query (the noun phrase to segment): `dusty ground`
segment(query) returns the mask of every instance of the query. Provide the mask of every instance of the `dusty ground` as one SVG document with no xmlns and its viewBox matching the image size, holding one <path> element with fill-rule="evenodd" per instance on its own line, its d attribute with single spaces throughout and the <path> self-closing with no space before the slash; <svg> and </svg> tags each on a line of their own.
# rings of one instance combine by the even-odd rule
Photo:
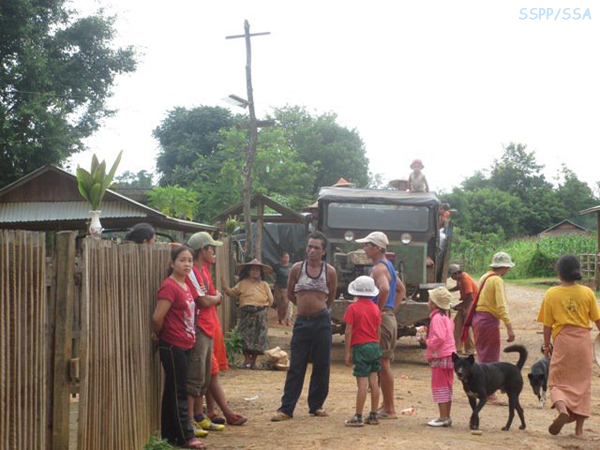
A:
<svg viewBox="0 0 600 450">
<path fill-rule="evenodd" d="M 243 427 L 227 427 L 223 433 L 212 433 L 205 441 L 210 448 L 237 449 L 317 449 L 380 448 L 473 449 L 486 448 L 523 449 L 600 449 L 600 443 L 600 369 L 594 366 L 592 417 L 585 423 L 585 439 L 572 437 L 573 425 L 567 425 L 558 437 L 549 436 L 547 429 L 556 413 L 547 406 L 542 411 L 527 381 L 520 399 L 525 411 L 527 430 L 518 430 L 519 421 L 516 417 L 510 432 L 500 431 L 508 416 L 508 407 L 486 405 L 480 415 L 482 436 L 472 436 L 468 428 L 468 421 L 471 411 L 460 383 L 455 379 L 455 398 L 452 411 L 453 427 L 445 429 L 432 429 L 425 424 L 429 419 L 437 417 L 437 407 L 431 399 L 429 370 L 423 359 L 422 352 L 413 338 L 403 338 L 399 340 L 393 367 L 396 384 L 396 406 L 397 410 L 414 406 L 417 412 L 415 416 L 402 416 L 397 420 L 381 421 L 380 426 L 367 426 L 356 429 L 345 427 L 343 422 L 354 414 L 355 382 L 350 369 L 343 364 L 343 343 L 340 335 L 334 338 L 333 357 L 329 396 L 325 406 L 330 414 L 328 418 L 315 418 L 307 415 L 306 392 L 301 396 L 292 421 L 273 423 L 268 421 L 279 405 L 286 373 L 266 370 L 231 370 L 221 378 L 227 396 L 234 409 L 251 418 Z M 544 290 L 532 288 L 508 286 L 509 305 L 518 343 L 525 345 L 531 353 L 523 371 L 524 379 L 531 365 L 540 357 L 539 348 L 542 342 L 540 327 L 535 321 Z M 288 350 L 291 330 L 273 326 L 270 330 L 272 346 L 278 345 Z M 516 354 L 505 360 L 516 361 Z"/>
</svg>

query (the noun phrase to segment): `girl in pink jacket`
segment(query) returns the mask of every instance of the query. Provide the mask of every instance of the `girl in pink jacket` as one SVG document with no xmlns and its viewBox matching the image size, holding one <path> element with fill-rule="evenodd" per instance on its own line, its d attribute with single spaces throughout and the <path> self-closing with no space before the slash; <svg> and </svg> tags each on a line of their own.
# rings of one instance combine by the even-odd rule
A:
<svg viewBox="0 0 600 450">
<path fill-rule="evenodd" d="M 440 417 L 430 421 L 428 425 L 434 427 L 450 427 L 452 423 L 450 416 L 453 392 L 453 382 L 454 374 L 453 370 L 452 353 L 456 352 L 454 336 L 454 325 L 450 317 L 450 304 L 451 294 L 444 286 L 429 291 L 430 324 L 426 342 L 427 346 L 425 355 L 431 368 L 432 374 L 432 388 L 433 400 L 439 405 Z"/>
</svg>

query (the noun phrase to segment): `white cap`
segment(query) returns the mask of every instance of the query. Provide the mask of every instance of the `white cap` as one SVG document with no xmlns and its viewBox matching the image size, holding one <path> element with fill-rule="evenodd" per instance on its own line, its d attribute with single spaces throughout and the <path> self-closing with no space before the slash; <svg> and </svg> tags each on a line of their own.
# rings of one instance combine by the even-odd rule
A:
<svg viewBox="0 0 600 450">
<path fill-rule="evenodd" d="M 515 264 L 513 263 L 509 254 L 504 252 L 498 252 L 493 256 L 492 261 L 490 265 L 491 268 L 512 268 Z"/>
<path fill-rule="evenodd" d="M 380 290 L 375 286 L 373 278 L 366 276 L 360 276 L 350 283 L 348 290 L 349 294 L 361 297 L 373 297 L 378 295 Z"/>
<path fill-rule="evenodd" d="M 355 240 L 355 242 L 360 243 L 370 243 L 382 249 L 386 249 L 389 244 L 389 241 L 386 235 L 383 232 L 375 231 L 368 235 L 364 238 Z"/>
</svg>

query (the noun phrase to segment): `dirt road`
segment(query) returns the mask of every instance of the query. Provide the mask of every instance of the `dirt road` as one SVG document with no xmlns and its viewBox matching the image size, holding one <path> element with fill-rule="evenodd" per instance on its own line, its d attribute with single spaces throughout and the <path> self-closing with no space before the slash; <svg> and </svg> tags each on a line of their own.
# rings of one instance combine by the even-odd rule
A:
<svg viewBox="0 0 600 450">
<path fill-rule="evenodd" d="M 393 367 L 396 383 L 396 407 L 400 409 L 415 406 L 415 416 L 402 416 L 397 420 L 382 421 L 379 426 L 367 426 L 356 429 L 345 427 L 343 421 L 353 415 L 355 396 L 355 382 L 350 369 L 343 364 L 343 342 L 340 335 L 334 338 L 333 357 L 329 397 L 325 406 L 330 414 L 328 418 L 315 418 L 307 415 L 306 392 L 300 398 L 293 421 L 271 423 L 269 419 L 279 406 L 286 373 L 266 370 L 231 370 L 221 378 L 226 394 L 234 408 L 251 419 L 242 427 L 227 427 L 223 433 L 212 433 L 205 441 L 210 448 L 247 449 L 365 449 L 369 448 L 386 449 L 469 449 L 492 448 L 515 449 L 600 449 L 600 369 L 594 366 L 592 417 L 585 423 L 585 439 L 573 438 L 574 425 L 567 425 L 558 437 L 549 436 L 547 429 L 556 413 L 547 406 L 541 410 L 526 379 L 530 366 L 540 357 L 539 348 L 542 342 L 541 327 L 535 322 L 544 291 L 533 288 L 508 286 L 509 307 L 518 343 L 525 345 L 531 353 L 523 370 L 526 385 L 520 399 L 525 411 L 527 430 L 518 430 L 519 421 L 516 417 L 510 432 L 500 431 L 508 416 L 508 407 L 486 405 L 480 415 L 482 436 L 470 435 L 468 424 L 471 409 L 460 383 L 455 379 L 452 415 L 453 427 L 445 429 L 434 429 L 425 425 L 429 419 L 437 417 L 437 407 L 431 399 L 429 370 L 414 338 L 400 338 Z M 288 350 L 291 330 L 272 326 L 270 343 Z M 516 362 L 516 354 L 503 359 Z"/>
</svg>

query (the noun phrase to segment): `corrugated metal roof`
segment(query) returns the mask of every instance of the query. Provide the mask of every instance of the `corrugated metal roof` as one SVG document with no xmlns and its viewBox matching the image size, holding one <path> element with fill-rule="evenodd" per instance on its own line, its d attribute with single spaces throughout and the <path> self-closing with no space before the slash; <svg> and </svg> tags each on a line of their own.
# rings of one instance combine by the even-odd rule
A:
<svg viewBox="0 0 600 450">
<path fill-rule="evenodd" d="M 0 222 L 26 222 L 68 220 L 84 220 L 90 218 L 89 209 L 89 203 L 83 201 L 79 202 L 32 202 L 0 203 Z M 118 202 L 104 201 L 101 206 L 102 212 L 100 218 L 115 218 L 136 217 L 143 218 L 148 216 L 144 212 L 130 204 L 123 202 Z"/>
</svg>

